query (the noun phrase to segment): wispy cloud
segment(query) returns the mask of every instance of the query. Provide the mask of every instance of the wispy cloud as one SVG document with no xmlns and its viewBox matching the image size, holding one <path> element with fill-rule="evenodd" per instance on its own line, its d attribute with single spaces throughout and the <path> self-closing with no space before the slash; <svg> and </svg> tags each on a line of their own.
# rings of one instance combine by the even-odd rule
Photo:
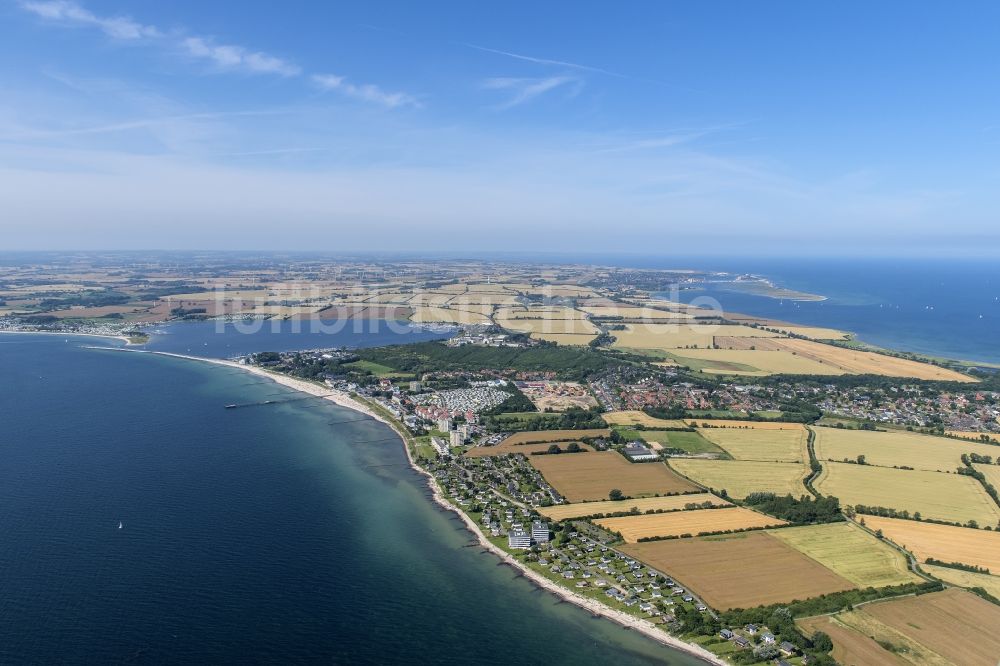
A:
<svg viewBox="0 0 1000 666">
<path fill-rule="evenodd" d="M 288 77 L 301 75 L 301 68 L 283 59 L 261 52 L 252 51 L 240 46 L 232 45 L 217 45 L 206 39 L 198 37 L 189 37 L 184 39 L 181 44 L 186 53 L 196 58 L 206 59 L 220 69 L 244 71 L 252 73 L 275 74 Z"/>
<path fill-rule="evenodd" d="M 748 123 L 737 122 L 728 124 L 699 128 L 678 129 L 670 132 L 644 136 L 640 138 L 626 141 L 616 141 L 613 145 L 599 148 L 596 152 L 601 153 L 610 153 L 631 151 L 652 150 L 663 148 L 671 148 L 696 141 L 701 138 L 741 127 Z"/>
<path fill-rule="evenodd" d="M 98 16 L 74 2 L 67 0 L 42 0 L 40 1 L 23 1 L 19 3 L 23 9 L 44 19 L 78 25 L 96 27 L 110 37 L 123 40 L 136 40 L 159 37 L 163 34 L 156 27 L 139 23 L 127 17 L 104 17 Z"/>
<path fill-rule="evenodd" d="M 511 58 L 538 64 L 557 66 L 584 71 L 592 72 L 620 78 L 631 78 L 625 75 L 605 69 L 566 61 L 536 57 L 476 45 L 467 43 L 462 44 L 469 48 L 485 52 L 505 56 Z"/>
<path fill-rule="evenodd" d="M 175 125 L 180 122 L 222 120 L 229 118 L 276 115 L 284 112 L 277 110 L 253 110 L 251 111 L 232 111 L 210 112 L 178 114 L 144 118 L 113 123 L 56 129 L 41 129 L 21 127 L 10 127 L 0 130 L 0 141 L 22 141 L 38 139 L 107 134 Z"/>
<path fill-rule="evenodd" d="M 157 39 L 161 46 L 182 53 L 188 58 L 206 62 L 219 71 L 279 76 L 292 78 L 304 75 L 302 68 L 289 60 L 239 45 L 219 43 L 205 36 L 178 35 L 178 31 L 168 32 L 151 25 L 145 25 L 126 17 L 99 16 L 70 0 L 22 0 L 18 3 L 22 9 L 45 20 L 61 23 L 96 28 L 115 39 L 132 41 Z M 362 84 L 350 82 L 344 77 L 326 74 L 317 74 L 310 77 L 312 83 L 325 90 L 336 91 L 345 96 L 391 108 L 422 105 L 416 97 L 408 93 L 386 91 L 374 84 Z"/>
<path fill-rule="evenodd" d="M 490 90 L 503 90 L 510 91 L 514 94 L 509 100 L 500 106 L 504 110 L 527 102 L 539 96 L 562 86 L 570 84 L 576 84 L 575 94 L 582 85 L 582 81 L 576 77 L 568 76 L 554 76 L 545 78 L 533 78 L 499 77 L 487 79 L 482 83 L 482 88 Z"/>
<path fill-rule="evenodd" d="M 418 99 L 406 93 L 398 92 L 388 92 L 373 84 L 354 84 L 348 81 L 344 77 L 330 74 L 314 75 L 310 78 L 316 86 L 325 91 L 334 91 L 352 98 L 379 104 L 390 108 L 394 108 L 408 105 L 417 107 L 421 105 Z"/>
</svg>

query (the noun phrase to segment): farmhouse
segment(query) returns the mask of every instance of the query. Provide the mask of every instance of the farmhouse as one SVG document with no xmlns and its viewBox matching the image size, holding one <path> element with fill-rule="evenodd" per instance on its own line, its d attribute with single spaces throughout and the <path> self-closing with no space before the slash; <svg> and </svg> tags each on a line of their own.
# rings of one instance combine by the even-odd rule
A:
<svg viewBox="0 0 1000 666">
<path fill-rule="evenodd" d="M 632 441 L 627 444 L 624 450 L 626 456 L 634 462 L 651 461 L 656 460 L 660 457 L 640 441 Z"/>
</svg>

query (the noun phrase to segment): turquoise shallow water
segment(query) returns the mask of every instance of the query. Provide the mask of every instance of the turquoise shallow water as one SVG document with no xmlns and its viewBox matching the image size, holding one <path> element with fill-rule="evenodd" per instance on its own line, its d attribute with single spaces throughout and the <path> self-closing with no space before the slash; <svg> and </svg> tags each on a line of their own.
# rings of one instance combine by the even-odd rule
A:
<svg viewBox="0 0 1000 666">
<path fill-rule="evenodd" d="M 357 415 L 319 400 L 224 411 L 223 404 L 299 395 L 236 370 L 165 357 L 82 348 L 89 339 L 34 335 L 0 335 L 0 664 L 129 663 L 424 663 L 693 664 L 697 662 L 544 594 L 478 549 L 455 517 L 430 503 L 424 480 L 408 467 L 400 443 L 384 425 L 369 420 L 329 425 Z"/>
</svg>

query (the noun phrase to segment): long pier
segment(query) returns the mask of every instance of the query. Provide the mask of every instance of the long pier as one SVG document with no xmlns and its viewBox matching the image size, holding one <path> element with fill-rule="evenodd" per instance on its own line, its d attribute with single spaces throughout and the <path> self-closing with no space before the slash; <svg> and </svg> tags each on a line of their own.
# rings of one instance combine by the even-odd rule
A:
<svg viewBox="0 0 1000 666">
<path fill-rule="evenodd" d="M 249 403 L 229 404 L 224 406 L 225 409 L 233 409 L 281 404 L 300 401 L 326 398 L 335 394 L 332 393 L 321 395 L 309 395 L 278 400 L 268 400 Z"/>
</svg>

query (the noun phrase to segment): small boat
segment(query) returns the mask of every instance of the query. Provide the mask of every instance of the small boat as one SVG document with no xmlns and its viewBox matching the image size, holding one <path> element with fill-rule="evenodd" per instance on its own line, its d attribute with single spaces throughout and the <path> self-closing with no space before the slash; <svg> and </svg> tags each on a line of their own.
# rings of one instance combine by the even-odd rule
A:
<svg viewBox="0 0 1000 666">
<path fill-rule="evenodd" d="M 227 404 L 229 405 L 225 405 L 225 409 L 233 409 L 237 407 L 237 405 L 235 404 Z"/>
<path fill-rule="evenodd" d="M 118 529 L 123 529 L 123 524 L 120 520 L 118 527 Z"/>
</svg>

